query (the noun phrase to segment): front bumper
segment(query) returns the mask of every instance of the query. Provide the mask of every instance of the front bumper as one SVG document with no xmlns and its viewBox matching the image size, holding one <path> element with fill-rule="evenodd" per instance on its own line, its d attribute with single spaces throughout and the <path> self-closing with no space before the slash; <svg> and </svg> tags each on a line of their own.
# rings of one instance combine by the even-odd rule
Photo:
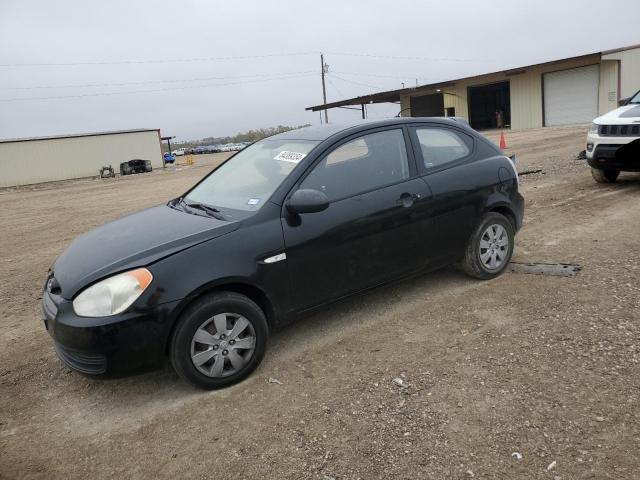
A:
<svg viewBox="0 0 640 480">
<path fill-rule="evenodd" d="M 88 375 L 106 375 L 126 373 L 145 370 L 159 365 L 164 361 L 167 342 L 172 328 L 177 301 L 158 305 L 149 309 L 130 308 L 127 312 L 109 317 L 90 318 L 76 316 L 71 302 L 44 290 L 42 301 L 43 321 L 48 332 L 54 341 L 54 347 L 59 357 L 69 368 Z"/>
<path fill-rule="evenodd" d="M 617 137 L 603 136 L 590 132 L 587 137 L 587 143 L 586 156 L 588 164 L 593 168 L 600 169 L 606 169 L 624 171 L 640 171 L 640 138 L 628 137 Z"/>
</svg>

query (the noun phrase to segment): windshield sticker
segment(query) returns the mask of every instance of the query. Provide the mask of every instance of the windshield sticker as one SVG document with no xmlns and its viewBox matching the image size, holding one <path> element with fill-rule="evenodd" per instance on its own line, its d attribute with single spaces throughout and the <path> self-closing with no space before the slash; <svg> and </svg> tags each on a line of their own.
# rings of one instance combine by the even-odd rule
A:
<svg viewBox="0 0 640 480">
<path fill-rule="evenodd" d="M 247 204 L 250 205 L 257 205 L 260 201 L 260 199 L 258 198 L 252 198 L 248 200 Z"/>
<path fill-rule="evenodd" d="M 276 160 L 288 162 L 297 164 L 307 155 L 305 154 L 296 152 L 286 151 L 282 151 L 273 158 Z"/>
</svg>

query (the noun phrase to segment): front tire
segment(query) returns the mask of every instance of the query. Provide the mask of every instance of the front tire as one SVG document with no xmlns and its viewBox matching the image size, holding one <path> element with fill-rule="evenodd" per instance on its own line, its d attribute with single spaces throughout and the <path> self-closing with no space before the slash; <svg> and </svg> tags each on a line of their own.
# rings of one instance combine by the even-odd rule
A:
<svg viewBox="0 0 640 480">
<path fill-rule="evenodd" d="M 511 259 L 513 253 L 515 234 L 514 225 L 504 216 L 495 212 L 490 212 L 484 216 L 470 237 L 461 266 L 464 272 L 474 278 L 485 280 L 497 277 L 504 271 Z"/>
<path fill-rule="evenodd" d="M 591 173 L 594 180 L 598 183 L 612 183 L 616 181 L 620 173 L 620 170 L 603 170 L 599 169 L 591 168 Z"/>
<path fill-rule="evenodd" d="M 268 324 L 264 313 L 257 304 L 246 296 L 233 292 L 220 292 L 205 297 L 197 301 L 184 312 L 172 337 L 170 348 L 171 363 L 178 375 L 191 384 L 201 389 L 219 389 L 238 383 L 252 373 L 260 363 L 266 350 L 268 334 Z"/>
</svg>

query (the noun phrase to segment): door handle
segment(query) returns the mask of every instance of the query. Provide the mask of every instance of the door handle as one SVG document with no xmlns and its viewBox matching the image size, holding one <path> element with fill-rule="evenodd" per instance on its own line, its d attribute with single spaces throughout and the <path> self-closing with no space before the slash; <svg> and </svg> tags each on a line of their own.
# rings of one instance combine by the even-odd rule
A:
<svg viewBox="0 0 640 480">
<path fill-rule="evenodd" d="M 398 200 L 397 199 L 397 204 L 402 206 L 406 208 L 410 208 L 414 203 L 416 201 L 420 199 L 422 195 L 418 194 L 412 194 L 408 193 L 404 192 L 406 193 L 401 194 Z"/>
</svg>

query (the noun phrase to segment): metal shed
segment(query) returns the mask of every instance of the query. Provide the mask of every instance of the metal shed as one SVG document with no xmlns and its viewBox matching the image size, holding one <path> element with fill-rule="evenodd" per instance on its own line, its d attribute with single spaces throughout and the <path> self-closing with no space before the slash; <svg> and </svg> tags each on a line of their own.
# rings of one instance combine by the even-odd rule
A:
<svg viewBox="0 0 640 480">
<path fill-rule="evenodd" d="M 111 165 L 117 170 L 120 163 L 134 159 L 150 160 L 154 168 L 163 166 L 159 128 L 89 133 L 59 136 L 0 140 L 0 187 L 7 187 L 86 177 L 97 175 L 101 167 Z"/>
<path fill-rule="evenodd" d="M 455 116 L 467 119 L 475 129 L 501 128 L 526 129 L 547 126 L 588 123 L 596 117 L 616 108 L 620 99 L 631 95 L 640 88 L 640 44 L 621 48 L 478 75 L 408 88 L 374 93 L 353 98 L 306 108 L 313 111 L 352 106 L 360 106 L 364 117 L 365 105 L 373 103 L 399 103 L 401 116 Z"/>
</svg>

